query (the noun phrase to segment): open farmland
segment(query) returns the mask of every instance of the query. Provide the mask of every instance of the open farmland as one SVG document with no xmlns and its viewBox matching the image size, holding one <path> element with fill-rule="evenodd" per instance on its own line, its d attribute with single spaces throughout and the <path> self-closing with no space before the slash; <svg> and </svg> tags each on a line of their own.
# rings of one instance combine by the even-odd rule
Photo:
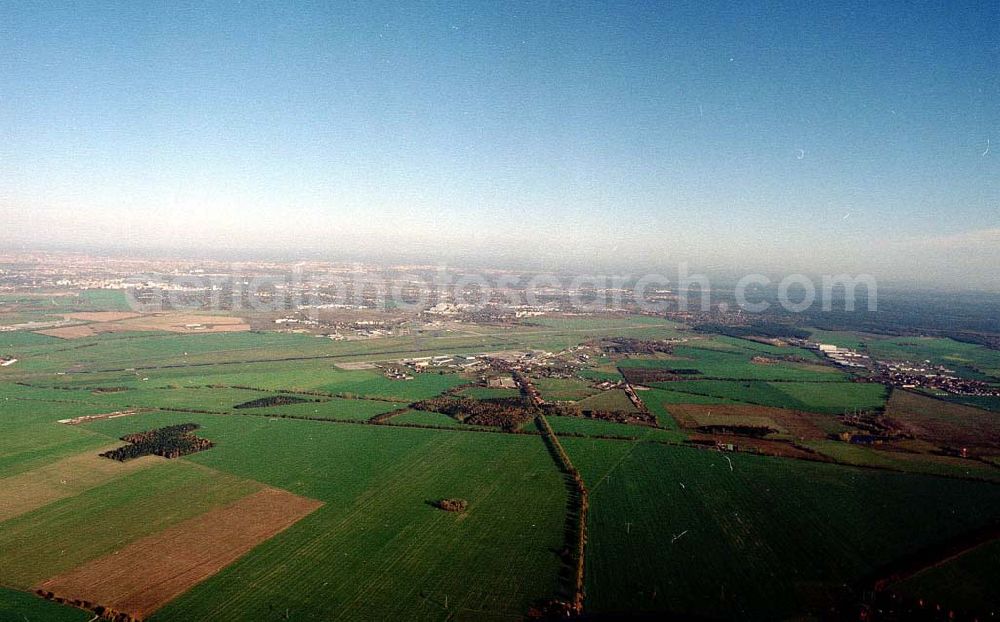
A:
<svg viewBox="0 0 1000 622">
<path fill-rule="evenodd" d="M 899 337 L 872 341 L 867 344 L 867 350 L 878 358 L 902 360 L 917 362 L 928 360 L 937 365 L 941 365 L 957 371 L 960 375 L 971 378 L 1000 380 L 1000 352 L 978 345 L 960 342 L 945 338 L 917 337 Z"/>
<path fill-rule="evenodd" d="M 77 401 L 65 392 L 46 389 L 38 389 L 0 383 L 0 404 L 3 412 L 0 418 L 0 434 L 4 440 L 0 447 L 0 479 L 49 465 L 61 459 L 99 448 L 108 444 L 108 439 L 76 426 L 69 426 L 56 423 L 59 419 L 103 414 L 115 409 L 106 406 Z"/>
<path fill-rule="evenodd" d="M 330 619 L 442 619 L 450 615 L 517 618 L 532 602 L 559 594 L 561 562 L 555 552 L 561 545 L 566 496 L 562 481 L 539 436 L 450 432 L 383 426 L 354 426 L 305 421 L 194 415 L 202 427 L 198 433 L 218 443 L 216 447 L 188 459 L 325 502 L 325 506 L 161 610 L 157 619 L 242 619 L 263 617 L 273 607 Z M 446 496 L 468 499 L 469 511 L 458 516 L 437 510 L 429 502 Z M 88 427 L 114 436 L 138 429 L 126 419 L 98 421 Z M 175 416 L 165 413 L 152 416 L 152 425 L 165 425 Z"/>
<path fill-rule="evenodd" d="M 590 612 L 651 611 L 766 620 L 805 610 L 822 611 L 843 595 L 841 586 L 853 584 L 897 556 L 961 533 L 991 520 L 1000 510 L 1000 490 L 993 485 L 851 469 L 832 465 L 704 451 L 651 444 L 565 438 L 563 443 L 591 491 L 587 569 L 587 604 Z"/>
<path fill-rule="evenodd" d="M 301 334 L 245 333 L 185 335 L 107 334 L 70 341 L 31 338 L 18 347 L 25 363 L 0 371 L 1 420 L 0 475 L 17 484 L 0 531 L 0 583 L 23 590 L 43 585 L 57 594 L 100 600 L 165 621 L 196 619 L 517 619 L 544 600 L 571 598 L 571 567 L 565 554 L 567 522 L 575 513 L 563 474 L 530 420 L 516 433 L 462 424 L 447 415 L 409 409 L 414 403 L 449 393 L 472 399 L 519 395 L 516 389 L 487 389 L 481 373 L 414 371 L 412 380 L 396 380 L 369 363 L 425 354 L 510 350 L 582 344 L 601 332 L 600 323 L 575 320 L 542 327 L 487 328 L 416 340 L 385 338 L 369 344 L 331 341 Z M 883 534 L 891 516 L 913 538 L 933 539 L 909 523 L 919 520 L 938 526 L 951 499 L 933 478 L 914 478 L 888 470 L 941 474 L 960 479 L 995 479 L 1000 470 L 982 462 L 871 449 L 824 438 L 842 428 L 834 416 L 850 410 L 882 407 L 886 397 L 882 386 L 847 382 L 843 372 L 817 365 L 798 349 L 701 335 L 677 355 L 620 359 L 594 356 L 573 379 L 536 376 L 535 382 L 546 401 L 574 401 L 584 410 L 635 413 L 635 407 L 622 389 L 598 391 L 589 376 L 623 379 L 615 367 L 684 370 L 698 357 L 706 370 L 743 380 L 697 379 L 658 383 L 635 391 L 660 427 L 560 415 L 547 418 L 591 488 L 586 610 L 597 614 L 622 608 L 687 613 L 765 619 L 819 606 L 842 594 L 836 587 L 888 562 L 901 550 L 895 537 Z M 116 560 L 146 558 L 144 551 L 185 550 L 180 532 L 207 528 L 201 521 L 263 488 L 324 504 L 266 541 L 220 553 L 198 548 L 211 572 L 189 576 L 166 563 L 130 571 Z M 777 453 L 870 466 L 875 470 L 691 449 L 684 443 L 724 441 L 754 452 L 752 439 L 702 433 L 697 426 L 718 424 L 720 419 L 773 423 L 779 438 L 795 438 L 810 448 Z M 96 457 L 124 434 L 191 422 L 215 447 L 177 460 L 151 458 L 122 463 Z M 963 517 L 940 532 L 945 535 L 973 526 L 977 516 L 996 512 L 988 488 L 965 491 L 987 500 L 979 510 L 956 504 Z M 605 335 L 647 331 L 665 337 L 683 328 L 625 319 L 610 323 Z M 884 515 L 857 546 L 850 538 L 875 498 Z M 696 591 L 709 583 L 710 571 L 744 578 L 725 586 L 725 596 Z M 468 501 L 465 512 L 444 512 L 433 505 L 444 497 Z M 918 489 L 927 491 L 930 508 L 906 517 Z M 173 587 L 149 596 L 137 588 L 160 578 Z M 804 499 L 810 515 L 790 518 L 791 497 Z M 63 425 L 56 421 L 132 411 L 136 413 Z M 635 557 L 640 579 L 614 563 Z M 702 527 L 682 535 L 674 516 Z M 616 539 L 615 526 L 635 540 L 633 550 Z M 826 525 L 818 516 L 825 510 L 842 527 Z M 827 506 L 819 497 L 823 487 L 836 492 Z M 371 417 L 395 412 L 383 425 L 372 425 Z M 698 496 L 683 496 L 675 475 Z M 677 546 L 704 547 L 677 556 Z M 782 530 L 800 533 L 787 545 Z"/>
<path fill-rule="evenodd" d="M 44 506 L 57 500 L 72 496 L 134 471 L 158 464 L 160 459 L 150 456 L 123 463 L 99 457 L 98 452 L 109 450 L 122 443 L 115 443 L 108 446 L 58 460 L 44 466 L 9 477 L 0 479 L 0 522 Z"/>
<path fill-rule="evenodd" d="M 275 407 L 241 410 L 241 414 L 261 416 L 282 417 L 303 417 L 323 419 L 361 421 L 366 421 L 376 415 L 387 413 L 405 407 L 405 403 L 379 400 L 330 398 L 322 401 L 301 403 Z"/>
<path fill-rule="evenodd" d="M 441 413 L 426 411 L 408 410 L 394 417 L 389 421 L 393 424 L 441 427 L 448 427 L 452 428 L 462 426 L 462 424 L 452 417 Z"/>
<path fill-rule="evenodd" d="M 554 350 L 575 345 L 591 336 L 637 334 L 644 338 L 661 338 L 675 334 L 674 324 L 650 318 L 624 319 L 613 326 L 602 326 L 602 321 L 590 321 L 586 327 L 520 327 L 496 329 L 480 334 L 453 334 L 391 337 L 372 341 L 334 341 L 304 334 L 241 332 L 205 334 L 122 333 L 26 346 L 19 353 L 30 359 L 18 371 L 87 372 L 124 370 L 134 368 L 146 371 L 170 369 L 177 366 L 210 366 L 222 363 L 239 363 L 326 360 L 332 364 L 337 362 L 388 361 L 434 353 L 460 354 L 513 349 L 527 347 Z M 0 378 L 12 371 L 5 368 L 0 373 Z"/>
<path fill-rule="evenodd" d="M 1000 415 L 984 410 L 952 403 L 903 390 L 894 390 L 888 403 L 886 412 L 892 419 L 901 423 L 904 429 L 943 446 L 962 447 L 979 447 L 992 453 L 1000 453 Z"/>
<path fill-rule="evenodd" d="M 226 316 L 216 316 L 189 314 L 170 314 L 162 313 L 147 315 L 124 312 L 78 312 L 64 315 L 68 320 L 81 321 L 89 323 L 39 330 L 38 334 L 70 340 L 91 337 L 107 333 L 139 333 L 160 331 L 174 333 L 220 333 L 249 331 L 250 325 L 241 318 Z"/>
<path fill-rule="evenodd" d="M 983 462 L 950 456 L 893 451 L 889 451 L 830 440 L 803 441 L 802 445 L 845 465 L 872 467 L 906 472 L 938 475 L 943 476 L 986 480 L 1000 482 L 1000 469 Z"/>
<path fill-rule="evenodd" d="M 612 390 L 603 391 L 577 402 L 577 404 L 582 411 L 601 411 L 614 412 L 633 413 L 637 411 L 635 406 L 624 391 L 617 389 L 610 389 Z"/>
<path fill-rule="evenodd" d="M 847 428 L 833 417 L 780 408 L 733 404 L 702 405 L 698 404 L 679 404 L 670 406 L 670 413 L 682 428 L 697 428 L 703 426 L 756 426 L 769 428 L 776 432 L 799 439 L 825 439 L 829 434 L 839 432 Z"/>
<path fill-rule="evenodd" d="M 96 558 L 109 554 L 135 539 L 154 533 L 171 525 L 237 499 L 257 489 L 258 484 L 183 461 L 164 461 L 154 467 L 138 470 L 72 496 L 54 502 L 6 521 L 0 531 L 0 584 L 25 589 Z"/>
<path fill-rule="evenodd" d="M 68 572 L 44 581 L 36 588 L 70 601 L 81 600 L 99 604 L 140 619 L 146 617 L 166 603 L 231 563 L 261 542 L 286 529 L 323 504 L 274 489 L 264 489 L 226 506 L 214 509 L 136 541 L 111 554 L 84 564 Z"/>
<path fill-rule="evenodd" d="M 547 418 L 552 429 L 559 435 L 605 436 L 670 441 L 680 441 L 684 439 L 685 435 L 674 430 L 658 428 L 642 425 L 623 424 L 605 420 L 582 417 L 553 416 Z"/>
<path fill-rule="evenodd" d="M 618 363 L 624 369 L 632 368 L 649 369 L 680 370 L 705 379 L 738 380 L 830 381 L 843 380 L 844 374 L 833 367 L 820 365 L 810 352 L 793 348 L 777 349 L 781 354 L 751 349 L 738 350 L 734 352 L 696 347 L 677 347 L 672 358 L 627 358 Z"/>
<path fill-rule="evenodd" d="M 591 387 L 589 382 L 577 379 L 551 378 L 538 378 L 533 380 L 534 385 L 544 399 L 548 401 L 574 401 L 581 400 L 600 391 Z"/>
<path fill-rule="evenodd" d="M 882 408 L 885 402 L 887 391 L 883 385 L 845 382 L 780 382 L 703 380 L 656 383 L 656 387 L 680 393 L 688 393 L 699 397 L 716 398 L 759 405 L 801 410 L 825 414 L 842 414 L 849 411 Z"/>
</svg>

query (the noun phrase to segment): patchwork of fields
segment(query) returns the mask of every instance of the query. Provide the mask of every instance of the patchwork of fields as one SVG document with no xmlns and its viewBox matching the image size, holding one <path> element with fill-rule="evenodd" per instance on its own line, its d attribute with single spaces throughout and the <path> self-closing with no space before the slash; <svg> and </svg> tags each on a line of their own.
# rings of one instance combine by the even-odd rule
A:
<svg viewBox="0 0 1000 622">
<path fill-rule="evenodd" d="M 547 601 L 572 597 L 572 568 L 565 531 L 575 503 L 564 472 L 531 421 L 510 433 L 409 406 L 440 395 L 517 401 L 519 390 L 489 388 L 477 374 L 425 372 L 403 381 L 350 363 L 524 348 L 557 350 L 599 337 L 682 339 L 670 354 L 607 356 L 600 352 L 577 373 L 539 374 L 532 380 L 546 402 L 572 403 L 583 414 L 647 414 L 646 426 L 557 413 L 546 418 L 589 490 L 585 613 L 640 611 L 765 620 L 830 609 L 856 597 L 864 582 L 914 547 L 932 546 L 1000 519 L 1000 486 L 995 454 L 980 460 L 841 443 L 843 413 L 886 411 L 923 433 L 956 438 L 956 429 L 993 443 L 993 413 L 856 382 L 803 349 L 693 333 L 657 317 L 612 319 L 544 318 L 508 331 L 490 327 L 427 338 L 395 337 L 364 342 L 335 342 L 306 335 L 246 332 L 212 334 L 106 333 L 69 340 L 22 332 L 0 334 L 0 345 L 22 361 L 0 371 L 0 606 L 0 619 L 88 620 L 87 613 L 33 596 L 36 588 L 70 600 L 86 600 L 160 620 L 515 620 Z M 173 460 L 153 456 L 120 464 L 97 456 L 125 434 L 191 422 L 215 447 Z M 920 574 L 898 587 L 907 596 L 947 596 L 935 585 L 987 585 L 997 576 L 992 545 Z M 770 427 L 769 441 L 795 443 L 799 460 L 691 447 L 708 426 Z M 932 341 L 932 355 L 981 370 L 990 370 L 991 355 Z M 625 390 L 631 369 L 684 377 L 632 385 L 641 403 L 633 404 Z M 99 301 L 58 302 L 58 313 L 91 313 L 114 308 Z M 911 341 L 837 335 L 895 352 L 916 348 Z M 980 587 L 968 590 L 959 607 L 996 608 Z M 467 501 L 465 512 L 444 512 L 434 504 L 445 497 Z M 56 421 L 105 416 L 68 425 Z M 226 528 L 249 520 L 254 529 Z"/>
</svg>

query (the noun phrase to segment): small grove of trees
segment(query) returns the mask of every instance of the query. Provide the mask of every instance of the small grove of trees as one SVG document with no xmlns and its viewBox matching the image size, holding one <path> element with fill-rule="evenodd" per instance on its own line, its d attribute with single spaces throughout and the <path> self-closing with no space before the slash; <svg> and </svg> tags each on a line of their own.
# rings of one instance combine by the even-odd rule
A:
<svg viewBox="0 0 1000 622">
<path fill-rule="evenodd" d="M 656 426 L 657 422 L 655 416 L 647 412 L 633 412 L 615 411 L 593 410 L 587 410 L 582 413 L 584 417 L 624 424 L 638 424 L 643 425 Z"/>
<path fill-rule="evenodd" d="M 101 456 L 120 461 L 124 461 L 148 455 L 157 455 L 167 458 L 175 458 L 208 449 L 215 445 L 211 441 L 196 436 L 190 432 L 200 427 L 194 423 L 186 423 L 123 436 L 121 440 L 128 442 L 129 444 L 100 454 Z"/>
<path fill-rule="evenodd" d="M 308 402 L 319 401 L 321 400 L 311 400 L 299 397 L 284 395 L 275 395 L 256 399 L 236 405 L 232 408 L 237 409 L 272 407 L 288 405 Z"/>
<path fill-rule="evenodd" d="M 739 325 L 733 326 L 714 323 L 707 323 L 694 326 L 695 331 L 703 333 L 715 333 L 738 338 L 753 336 L 775 338 L 790 338 L 807 339 L 812 335 L 810 331 L 784 324 L 765 322 L 759 322 L 746 325 Z"/>
<path fill-rule="evenodd" d="M 505 398 L 485 400 L 479 400 L 468 398 L 438 397 L 420 401 L 412 405 L 413 409 L 443 413 L 465 424 L 498 427 L 510 432 L 519 430 L 521 425 L 536 416 L 536 410 L 518 398 Z"/>
<path fill-rule="evenodd" d="M 755 438 L 762 438 L 777 431 L 767 426 L 740 424 L 735 423 L 733 424 L 713 424 L 701 425 L 696 428 L 700 432 L 706 434 L 732 435 L 747 436 Z"/>
<path fill-rule="evenodd" d="M 610 354 L 640 354 L 673 353 L 673 344 L 668 342 L 644 340 L 631 338 L 617 338 L 615 339 L 601 343 L 601 349 Z"/>
<path fill-rule="evenodd" d="M 562 402 L 545 403 L 540 408 L 540 413 L 549 416 L 581 417 L 595 419 L 624 424 L 635 424 L 652 426 L 656 427 L 658 424 L 655 416 L 647 410 L 631 411 L 614 411 L 583 409 L 578 404 Z"/>
<path fill-rule="evenodd" d="M 690 380 L 692 376 L 701 375 L 700 370 L 691 368 L 679 369 L 647 368 L 631 367 L 621 367 L 619 370 L 628 382 L 634 385 L 643 385 L 656 382 L 664 382 Z"/>
<path fill-rule="evenodd" d="M 465 499 L 449 498 L 438 500 L 435 504 L 439 509 L 450 512 L 462 513 L 468 508 L 468 503 Z"/>
</svg>

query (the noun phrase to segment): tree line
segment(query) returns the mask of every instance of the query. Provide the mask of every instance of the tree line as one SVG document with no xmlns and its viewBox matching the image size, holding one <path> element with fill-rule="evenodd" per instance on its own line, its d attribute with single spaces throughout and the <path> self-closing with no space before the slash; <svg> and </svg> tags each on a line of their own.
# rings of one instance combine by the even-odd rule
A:
<svg viewBox="0 0 1000 622">
<path fill-rule="evenodd" d="M 523 423 L 533 418 L 537 411 L 520 398 L 503 398 L 483 400 L 461 397 L 436 397 L 417 402 L 412 405 L 414 409 L 445 414 L 465 424 L 497 427 L 509 432 L 518 431 Z"/>
</svg>

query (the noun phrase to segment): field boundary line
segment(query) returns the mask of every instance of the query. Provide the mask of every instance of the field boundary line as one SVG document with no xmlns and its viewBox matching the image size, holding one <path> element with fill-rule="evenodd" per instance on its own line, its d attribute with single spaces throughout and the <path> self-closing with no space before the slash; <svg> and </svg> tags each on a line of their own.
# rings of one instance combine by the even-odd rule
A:
<svg viewBox="0 0 1000 622">
<path fill-rule="evenodd" d="M 571 603 L 567 603 L 572 614 L 578 615 L 582 613 L 585 597 L 585 559 L 587 536 L 587 519 L 589 508 L 589 492 L 579 472 L 574 465 L 544 415 L 540 413 L 536 417 L 536 423 L 541 430 L 543 440 L 551 449 L 558 466 L 568 480 L 573 492 L 568 500 L 571 505 L 575 504 L 576 517 L 574 522 L 573 511 L 567 512 L 568 532 L 573 534 L 571 543 L 575 564 L 574 571 L 573 599 Z"/>
</svg>

